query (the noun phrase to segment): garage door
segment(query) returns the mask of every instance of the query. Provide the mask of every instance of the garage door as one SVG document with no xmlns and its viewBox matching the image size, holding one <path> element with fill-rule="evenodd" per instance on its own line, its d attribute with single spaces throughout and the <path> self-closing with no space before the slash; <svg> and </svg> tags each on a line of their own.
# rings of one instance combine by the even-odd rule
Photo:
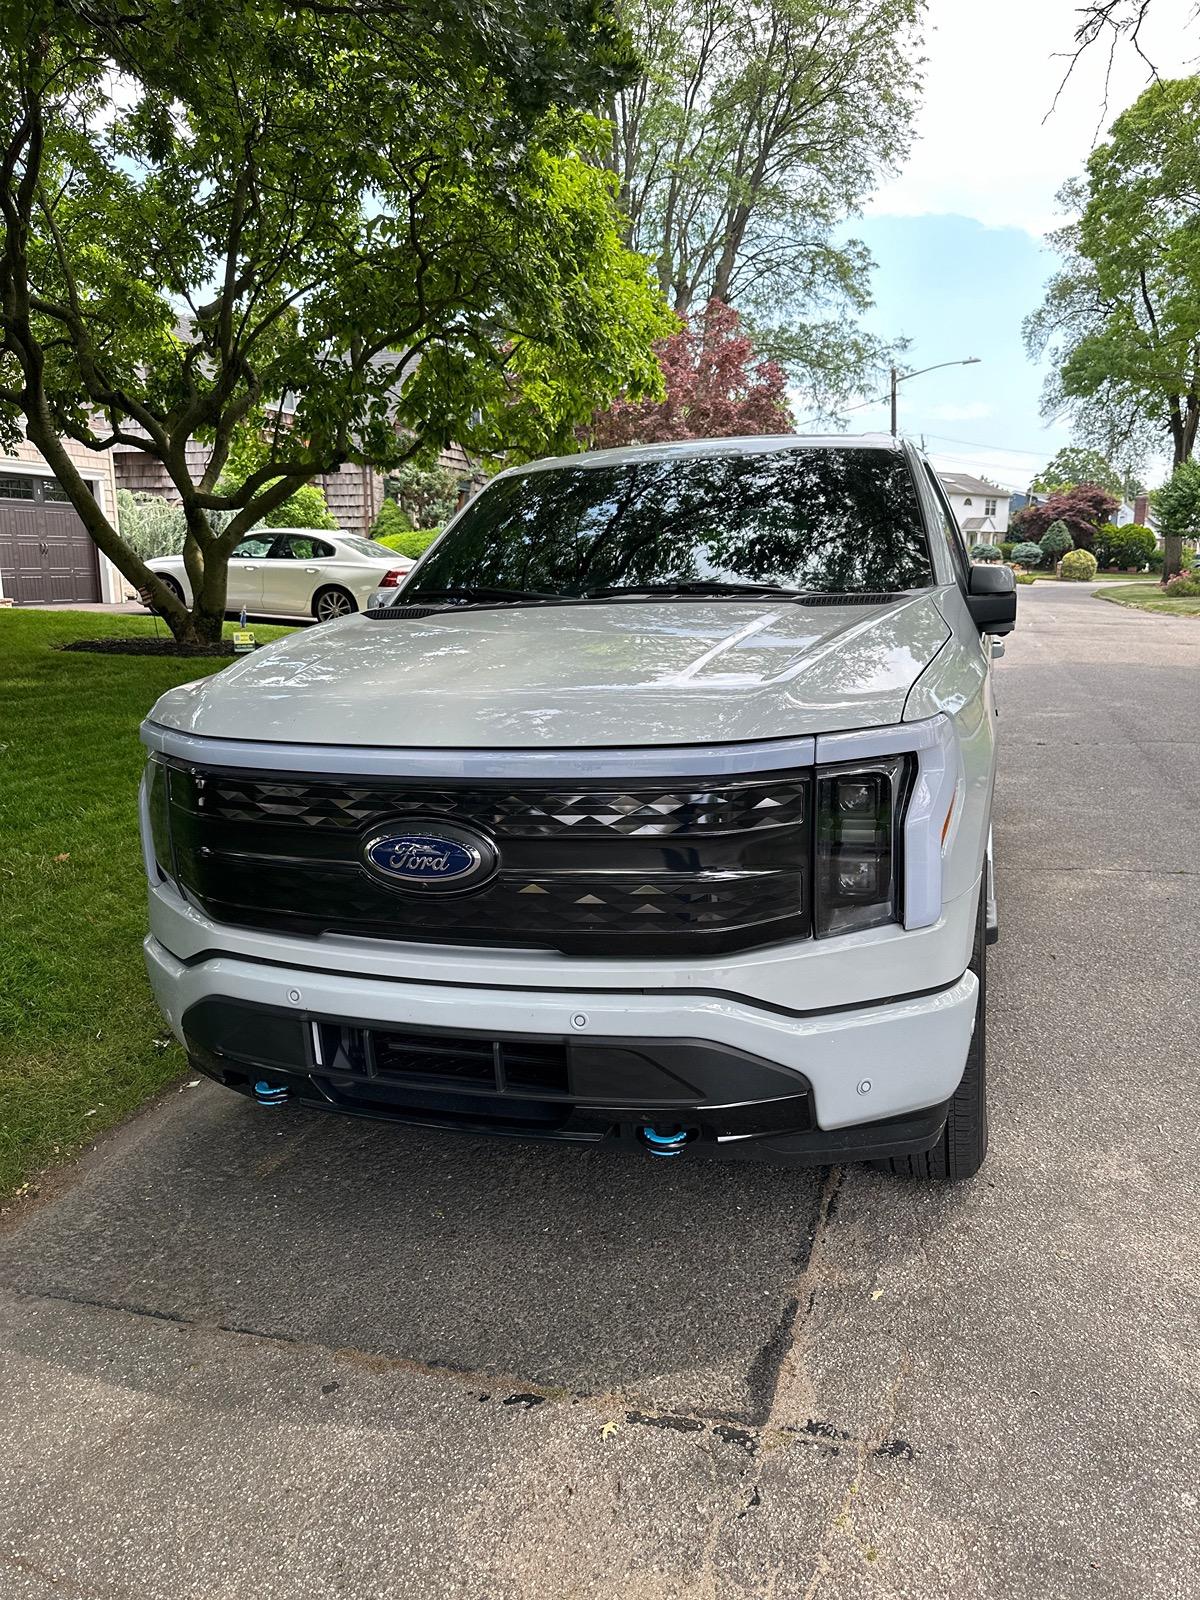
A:
<svg viewBox="0 0 1200 1600">
<path fill-rule="evenodd" d="M 29 474 L 0 473 L 0 568 L 4 595 L 19 604 L 95 601 L 100 598 L 97 552 L 82 522 L 54 477 Z"/>
</svg>

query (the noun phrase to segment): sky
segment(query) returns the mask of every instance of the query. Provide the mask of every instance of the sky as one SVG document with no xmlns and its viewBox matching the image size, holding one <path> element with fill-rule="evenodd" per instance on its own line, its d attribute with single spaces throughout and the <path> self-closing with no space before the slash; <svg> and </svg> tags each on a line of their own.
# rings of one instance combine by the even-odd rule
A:
<svg viewBox="0 0 1200 1600">
<path fill-rule="evenodd" d="M 981 364 L 917 376 L 900 388 L 900 429 L 924 441 L 939 466 L 982 473 L 1009 488 L 1026 488 L 1033 474 L 1071 437 L 1066 426 L 1042 421 L 1039 405 L 1043 374 L 1024 354 L 1020 323 L 1038 303 L 1055 262 L 1044 235 L 1062 221 L 1053 198 L 1063 181 L 1081 171 L 1089 151 L 1116 115 L 1135 99 L 1149 81 L 1149 69 L 1127 45 L 1119 49 L 1109 77 L 1107 113 L 1104 106 L 1107 50 L 1098 44 L 1085 55 L 1051 109 L 1069 59 L 1079 0 L 930 0 L 926 38 L 926 84 L 913 152 L 899 173 L 884 183 L 848 232 L 866 242 L 877 264 L 872 285 L 877 306 L 863 320 L 886 338 L 908 337 L 910 369 L 978 355 Z M 1200 25 L 1194 19 L 1194 0 L 1155 0 L 1141 43 L 1163 77 L 1200 70 Z M 846 417 L 854 432 L 888 428 L 887 403 L 862 406 Z"/>
</svg>

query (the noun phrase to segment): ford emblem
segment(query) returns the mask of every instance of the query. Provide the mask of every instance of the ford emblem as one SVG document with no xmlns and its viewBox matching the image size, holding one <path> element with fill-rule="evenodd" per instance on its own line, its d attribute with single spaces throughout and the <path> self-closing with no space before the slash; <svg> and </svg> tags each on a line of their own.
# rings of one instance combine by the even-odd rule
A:
<svg viewBox="0 0 1200 1600">
<path fill-rule="evenodd" d="M 498 852 L 487 838 L 471 830 L 433 821 L 398 825 L 369 837 L 363 847 L 363 862 L 372 874 L 394 888 L 422 893 L 459 892 L 480 886 L 494 875 L 499 865 Z"/>
</svg>

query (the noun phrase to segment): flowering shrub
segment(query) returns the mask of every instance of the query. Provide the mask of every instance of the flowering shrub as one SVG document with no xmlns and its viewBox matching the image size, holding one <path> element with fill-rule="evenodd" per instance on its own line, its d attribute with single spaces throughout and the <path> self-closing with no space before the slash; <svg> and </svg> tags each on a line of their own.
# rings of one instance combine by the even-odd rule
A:
<svg viewBox="0 0 1200 1600">
<path fill-rule="evenodd" d="M 1097 562 L 1091 552 L 1083 549 L 1072 549 L 1064 555 L 1060 564 L 1060 574 L 1063 579 L 1073 581 L 1089 581 L 1094 577 L 1097 570 Z"/>
<path fill-rule="evenodd" d="M 1200 577 L 1193 572 L 1189 571 L 1177 575 L 1164 585 L 1164 593 L 1167 598 L 1193 598 L 1200 597 Z"/>
</svg>

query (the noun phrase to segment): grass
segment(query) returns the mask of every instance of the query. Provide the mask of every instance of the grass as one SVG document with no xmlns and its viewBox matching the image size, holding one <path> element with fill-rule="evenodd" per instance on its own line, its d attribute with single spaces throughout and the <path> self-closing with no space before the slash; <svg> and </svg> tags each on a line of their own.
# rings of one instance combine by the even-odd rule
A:
<svg viewBox="0 0 1200 1600">
<path fill-rule="evenodd" d="M 1139 575 L 1122 571 L 1104 570 L 1098 570 L 1088 582 L 1114 582 L 1135 583 L 1139 582 Z M 1035 573 L 1034 575 L 1038 582 L 1078 582 L 1079 580 L 1060 579 L 1054 573 Z"/>
<path fill-rule="evenodd" d="M 68 640 L 155 633 L 154 618 L 95 613 L 0 610 L 0 1198 L 18 1189 L 34 1172 L 120 1119 L 184 1069 L 184 1059 L 153 1004 L 140 953 L 146 918 L 143 872 L 137 833 L 137 789 L 143 758 L 137 727 L 156 698 L 169 687 L 227 666 L 228 660 L 145 658 L 62 652 L 53 647 Z M 255 625 L 261 642 L 291 630 Z"/>
<path fill-rule="evenodd" d="M 1134 584 L 1119 591 L 1097 592 L 1097 597 L 1110 602 L 1143 610 L 1149 612 L 1168 615 L 1200 615 L 1200 597 L 1186 598 L 1166 598 L 1156 582 Z"/>
</svg>

